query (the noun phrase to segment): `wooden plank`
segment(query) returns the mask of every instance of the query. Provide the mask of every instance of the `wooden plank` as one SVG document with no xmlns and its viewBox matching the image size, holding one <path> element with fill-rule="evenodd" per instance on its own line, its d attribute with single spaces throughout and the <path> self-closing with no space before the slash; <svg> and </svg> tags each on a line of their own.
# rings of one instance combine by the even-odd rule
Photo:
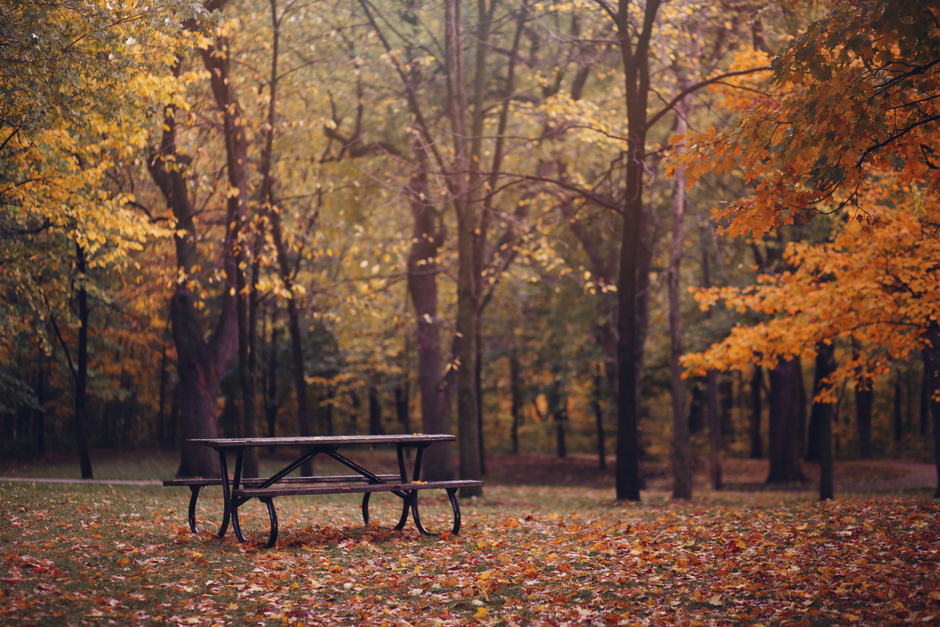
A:
<svg viewBox="0 0 940 627">
<path fill-rule="evenodd" d="M 282 478 L 278 483 L 302 483 L 335 483 L 360 481 L 365 482 L 369 479 L 361 475 L 326 475 L 322 476 L 290 476 Z M 180 478 L 178 479 L 166 480 L 162 482 L 164 486 L 211 486 L 222 485 L 222 478 Z M 242 478 L 242 485 L 258 485 L 268 480 L 265 478 Z M 379 474 L 379 478 L 388 481 L 396 481 L 401 479 L 399 474 Z"/>
<path fill-rule="evenodd" d="M 263 438 L 233 438 L 191 439 L 187 442 L 202 443 L 218 450 L 223 449 L 237 449 L 249 447 L 280 446 L 335 446 L 358 445 L 390 445 L 394 444 L 417 445 L 437 442 L 456 441 L 456 436 L 449 434 L 417 434 L 410 434 L 329 436 L 293 437 Z"/>
<path fill-rule="evenodd" d="M 336 486 L 300 486 L 238 489 L 232 492 L 232 497 L 259 498 L 271 498 L 279 496 L 356 493 L 421 490 L 434 489 L 481 487 L 484 482 L 472 480 L 455 480 L 451 481 L 439 481 L 420 483 L 365 484 Z"/>
</svg>

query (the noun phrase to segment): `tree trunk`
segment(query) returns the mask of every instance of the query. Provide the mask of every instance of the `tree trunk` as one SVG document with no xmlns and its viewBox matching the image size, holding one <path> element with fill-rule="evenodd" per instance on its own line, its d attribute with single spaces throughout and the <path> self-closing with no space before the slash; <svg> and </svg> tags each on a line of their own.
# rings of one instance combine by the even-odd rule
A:
<svg viewBox="0 0 940 627">
<path fill-rule="evenodd" d="M 248 135 L 243 114 L 230 82 L 230 63 L 227 37 L 221 37 L 212 45 L 200 50 L 204 66 L 209 75 L 212 93 L 223 122 L 228 186 L 228 212 L 231 217 L 227 244 L 234 247 L 235 264 L 233 269 L 235 274 L 237 301 L 236 306 L 239 382 L 241 386 L 245 437 L 257 437 L 257 401 L 254 375 L 249 364 L 251 337 L 248 310 L 254 288 L 245 277 L 245 267 L 249 261 L 247 253 L 247 220 L 249 180 Z M 244 455 L 243 475 L 247 477 L 258 477 L 257 448 L 249 448 Z M 218 3 L 219 7 L 225 4 L 224 0 Z"/>
<path fill-rule="evenodd" d="M 374 383 L 368 387 L 369 420 L 369 435 L 385 435 L 382 416 L 382 408 L 378 390 Z"/>
<path fill-rule="evenodd" d="M 595 417 L 597 437 L 598 467 L 602 470 L 607 469 L 604 423 L 604 416 L 601 402 L 602 396 L 602 380 L 601 365 L 597 363 L 594 378 L 594 397 L 592 400 L 592 405 Z"/>
<path fill-rule="evenodd" d="M 735 436 L 734 430 L 733 415 L 735 403 L 735 382 L 732 376 L 726 375 L 721 377 L 718 383 L 718 401 L 720 420 L 719 422 L 721 431 L 722 443 L 726 441 L 733 441 Z"/>
<path fill-rule="evenodd" d="M 650 0 L 646 3 L 642 30 L 636 33 L 629 14 L 630 4 L 629 0 L 620 0 L 615 18 L 625 82 L 625 98 L 628 127 L 624 185 L 621 241 L 618 286 L 618 317 L 617 372 L 619 396 L 617 418 L 616 499 L 640 501 L 639 444 L 639 425 L 637 389 L 638 372 L 637 363 L 641 334 L 637 317 L 639 248 L 644 207 L 643 198 L 648 96 L 650 88 L 648 58 L 650 37 L 660 1 Z"/>
<path fill-rule="evenodd" d="M 799 460 L 798 428 L 799 416 L 796 404 L 798 384 L 797 380 L 800 376 L 800 362 L 796 359 L 791 359 L 779 362 L 770 372 L 770 398 L 769 443 L 768 450 L 771 468 L 766 483 L 786 483 L 804 480 Z"/>
<path fill-rule="evenodd" d="M 707 399 L 706 391 L 707 383 L 706 378 L 700 376 L 692 379 L 689 408 L 689 426 L 690 434 L 699 434 L 704 430 Z"/>
<path fill-rule="evenodd" d="M 830 500 L 834 498 L 834 467 L 833 456 L 832 425 L 833 405 L 826 403 L 819 411 L 820 474 L 820 490 L 819 495 L 820 501 Z"/>
<path fill-rule="evenodd" d="M 926 389 L 926 394 L 934 421 L 934 453 L 938 484 L 934 495 L 934 499 L 940 499 L 940 325 L 935 321 L 931 321 L 924 335 L 926 342 L 922 350 L 924 365 L 924 385 Z"/>
<path fill-rule="evenodd" d="M 477 426 L 479 437 L 479 457 L 480 471 L 484 476 L 486 473 L 486 464 L 483 411 L 482 362 L 483 358 L 482 335 L 480 329 L 482 322 L 482 311 L 478 313 L 476 336 L 477 336 L 476 355 L 475 387 L 477 410 Z"/>
<path fill-rule="evenodd" d="M 920 399 L 920 412 L 919 433 L 921 438 L 925 438 L 928 432 L 931 408 L 931 396 L 930 389 L 931 385 L 929 379 L 930 374 L 926 366 L 928 356 L 922 352 L 922 358 L 925 364 L 923 372 Z"/>
<path fill-rule="evenodd" d="M 182 284 L 178 284 L 171 302 L 171 315 L 173 336 L 178 358 L 177 368 L 179 380 L 177 391 L 180 415 L 181 462 L 176 477 L 216 477 L 220 474 L 217 454 L 207 446 L 187 442 L 191 439 L 202 439 L 218 437 L 216 405 L 220 387 L 220 378 L 208 344 L 203 339 L 192 293 Z M 231 335 L 236 329 L 232 324 L 227 330 Z M 230 354 L 227 361 L 234 357 Z"/>
<path fill-rule="evenodd" d="M 394 393 L 397 418 L 403 433 L 412 433 L 410 422 L 410 413 L 409 408 L 410 396 L 407 378 L 403 377 L 404 381 L 399 385 L 395 387 Z"/>
<path fill-rule="evenodd" d="M 548 412 L 554 422 L 556 435 L 556 454 L 558 458 L 567 458 L 566 436 L 567 416 L 567 399 L 563 389 L 563 385 L 560 378 L 556 378 L 550 385 L 547 391 Z"/>
<path fill-rule="evenodd" d="M 193 218 L 195 213 L 188 194 L 185 165 L 190 158 L 177 152 L 176 129 L 172 108 L 167 108 L 161 144 L 149 160 L 148 169 L 177 221 L 177 232 L 174 239 L 179 276 L 185 277 L 178 283 L 170 302 L 170 315 L 173 339 L 177 354 L 177 375 L 179 380 L 175 397 L 179 414 L 179 428 L 181 443 L 181 459 L 177 477 L 216 477 L 220 473 L 217 455 L 209 448 L 186 440 L 217 437 L 216 401 L 218 397 L 221 378 L 237 351 L 237 326 L 235 288 L 236 268 L 233 237 L 227 233 L 222 252 L 222 265 L 226 277 L 222 283 L 222 310 L 210 343 L 204 339 L 195 305 L 196 300 L 187 284 L 197 262 L 196 245 L 197 240 Z M 226 228 L 230 227 L 235 217 L 230 204 L 226 217 Z M 179 73 L 178 63 L 173 72 Z"/>
<path fill-rule="evenodd" d="M 36 379 L 35 394 L 37 402 L 36 407 L 32 409 L 32 427 L 34 443 L 37 456 L 42 456 L 46 453 L 45 438 L 45 371 L 44 358 L 40 354 L 39 359 L 39 365 Z"/>
<path fill-rule="evenodd" d="M 84 248 L 80 245 L 76 245 L 76 268 L 79 283 L 78 292 L 79 323 L 77 361 L 75 384 L 75 435 L 82 479 L 92 479 L 93 477 L 87 441 L 87 381 L 89 312 L 86 285 L 86 258 Z"/>
<path fill-rule="evenodd" d="M 894 388 L 894 404 L 893 408 L 894 422 L 894 440 L 896 444 L 900 443 L 904 435 L 903 391 L 903 387 L 899 371 L 895 377 Z"/>
<path fill-rule="evenodd" d="M 409 253 L 407 286 L 415 311 L 417 330 L 418 383 L 421 407 L 422 428 L 425 433 L 452 433 L 450 407 L 446 401 L 440 328 L 441 324 L 438 311 L 437 254 L 446 237 L 441 220 L 429 202 L 428 175 L 429 166 L 421 145 L 416 142 L 413 152 L 420 166 L 412 176 L 408 191 L 413 218 L 412 246 Z M 424 480 L 450 480 L 456 476 L 453 446 L 449 443 L 440 443 L 426 449 L 422 470 Z"/>
<path fill-rule="evenodd" d="M 870 459 L 872 455 L 872 442 L 871 438 L 872 426 L 873 394 L 873 383 L 870 378 L 864 377 L 856 381 L 855 399 L 858 435 L 859 455 L 861 459 Z"/>
<path fill-rule="evenodd" d="M 265 415 L 268 426 L 268 437 L 276 437 L 276 424 L 278 411 L 277 390 L 277 364 L 279 335 L 277 325 L 277 308 L 276 303 L 271 303 L 269 316 L 270 330 L 268 351 L 267 376 L 267 382 L 264 401 Z"/>
<path fill-rule="evenodd" d="M 167 445 L 166 440 L 166 421 L 165 402 L 169 377 L 168 373 L 167 362 L 166 331 L 168 331 L 169 319 L 161 337 L 161 353 L 160 376 L 160 382 L 158 402 L 157 427 L 157 446 L 164 449 Z"/>
<path fill-rule="evenodd" d="M 721 423 L 718 408 L 717 372 L 709 369 L 706 376 L 706 394 L 708 410 L 709 440 L 709 475 L 712 488 L 716 490 L 720 489 L 722 484 L 722 475 L 720 455 L 722 441 L 721 432 Z M 710 276 L 710 264 L 709 251 L 706 244 L 707 240 L 702 236 L 702 264 L 703 286 L 706 290 L 711 287 Z M 706 319 L 710 320 L 712 316 L 710 308 L 706 313 Z"/>
<path fill-rule="evenodd" d="M 761 432 L 762 414 L 762 401 L 763 369 L 761 365 L 755 365 L 752 370 L 750 390 L 751 407 L 750 430 L 750 451 L 749 455 L 750 459 L 760 459 L 763 457 Z"/>
<path fill-rule="evenodd" d="M 805 459 L 810 462 L 818 462 L 820 466 L 820 501 L 834 498 L 833 475 L 832 426 L 833 404 L 817 402 L 815 399 L 822 389 L 825 380 L 835 369 L 836 365 L 834 359 L 835 347 L 833 343 L 818 342 L 814 375 L 813 398 L 809 423 L 806 454 Z"/>
<path fill-rule="evenodd" d="M 522 426 L 522 405 L 524 401 L 522 397 L 522 379 L 519 374 L 519 357 L 514 346 L 509 353 L 509 388 L 510 400 L 509 413 L 512 417 L 512 423 L 509 428 L 509 434 L 510 450 L 517 455 L 519 452 L 519 427 Z"/>
<path fill-rule="evenodd" d="M 807 419 L 807 406 L 805 388 L 803 377 L 801 376 L 796 379 L 796 398 L 798 417 L 797 436 L 798 454 L 801 458 L 805 455 L 806 447 Z M 799 372 L 802 372 L 801 360 L 798 356 L 796 359 L 799 365 Z"/>
<path fill-rule="evenodd" d="M 721 427 L 721 421 L 718 406 L 718 396 L 717 371 L 709 370 L 706 376 L 706 389 L 708 412 L 709 438 L 709 477 L 712 488 L 718 491 L 722 486 L 722 472 L 720 455 L 722 442 Z"/>
<path fill-rule="evenodd" d="M 247 256 L 239 253 L 239 268 L 236 277 L 238 288 L 238 319 L 239 323 L 238 342 L 238 373 L 242 399 L 243 438 L 258 438 L 258 413 L 255 345 L 256 295 L 253 282 L 241 268 Z M 245 477 L 259 477 L 258 447 L 250 447 L 245 450 L 242 470 Z"/>
<path fill-rule="evenodd" d="M 680 166 L 676 172 L 673 193 L 673 223 L 672 246 L 670 254 L 668 295 L 669 305 L 668 315 L 670 339 L 670 386 L 672 402 L 673 428 L 672 462 L 674 479 L 672 497 L 678 499 L 692 499 L 692 461 L 686 391 L 680 359 L 683 353 L 682 331 L 681 265 L 684 237 L 686 175 L 684 166 Z M 691 108 L 691 97 L 685 97 L 677 107 L 676 134 L 686 133 L 687 128 L 687 117 Z M 680 85 L 684 85 L 686 81 L 680 80 Z"/>
<path fill-rule="evenodd" d="M 831 404 L 815 402 L 815 398 L 820 392 L 825 378 L 832 374 L 835 368 L 834 355 L 834 345 L 823 342 L 819 342 L 816 347 L 817 351 L 814 374 L 813 396 L 807 434 L 807 444 L 804 459 L 809 462 L 821 463 L 824 444 L 821 438 L 823 426 L 822 420 L 827 416 L 830 421 L 832 416 Z"/>
<path fill-rule="evenodd" d="M 482 478 L 479 451 L 478 411 L 476 390 L 477 330 L 480 305 L 478 262 L 476 256 L 480 248 L 477 241 L 479 220 L 478 189 L 484 109 L 482 105 L 484 93 L 486 46 L 489 25 L 482 14 L 478 22 L 475 72 L 472 95 L 473 108 L 469 129 L 465 117 L 471 110 L 466 99 L 463 45 L 463 20 L 460 1 L 445 3 L 445 61 L 447 80 L 447 99 L 455 159 L 451 185 L 456 193 L 452 201 L 455 208 L 458 232 L 457 314 L 456 325 L 458 441 L 460 474 L 461 479 L 478 480 Z M 461 489 L 464 496 L 482 495 L 482 488 Z M 485 13 L 485 3 L 480 2 L 480 12 Z"/>
<path fill-rule="evenodd" d="M 333 408 L 334 406 L 333 401 L 335 397 L 335 391 L 332 385 L 327 385 L 327 401 L 324 414 L 325 422 L 325 431 L 326 435 L 330 436 L 334 435 L 333 412 L 334 414 Z"/>
</svg>

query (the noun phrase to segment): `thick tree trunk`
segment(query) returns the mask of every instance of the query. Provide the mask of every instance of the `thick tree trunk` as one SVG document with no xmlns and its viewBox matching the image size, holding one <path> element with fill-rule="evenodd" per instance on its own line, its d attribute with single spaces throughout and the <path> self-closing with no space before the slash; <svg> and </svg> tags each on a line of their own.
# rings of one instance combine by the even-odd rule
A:
<svg viewBox="0 0 940 627">
<path fill-rule="evenodd" d="M 237 328 L 235 286 L 236 267 L 233 236 L 227 235 L 222 251 L 222 264 L 226 277 L 222 284 L 222 310 L 210 344 L 204 339 L 195 305 L 195 299 L 187 282 L 197 262 L 194 211 L 188 193 L 185 165 L 190 158 L 177 152 L 176 127 L 172 109 L 168 109 L 164 121 L 164 130 L 159 149 L 155 151 L 148 165 L 151 176 L 161 191 L 177 222 L 175 241 L 178 272 L 183 279 L 177 285 L 170 303 L 170 315 L 173 338 L 178 360 L 177 373 L 179 380 L 175 397 L 179 415 L 179 428 L 181 443 L 181 461 L 176 475 L 180 477 L 215 477 L 220 473 L 217 455 L 208 447 L 187 442 L 190 438 L 217 438 L 216 401 L 218 397 L 221 378 L 237 351 Z M 231 225 L 235 217 L 229 206 L 225 225 Z M 179 72 L 178 64 L 173 71 Z"/>
<path fill-rule="evenodd" d="M 931 321 L 923 337 L 927 341 L 922 350 L 924 365 L 924 384 L 928 401 L 934 421 L 934 454 L 938 484 L 934 495 L 934 499 L 940 499 L 940 325 L 935 321 Z"/>
<path fill-rule="evenodd" d="M 627 167 L 628 172 L 626 187 L 629 200 L 624 209 L 618 292 L 619 307 L 617 356 L 619 401 L 618 408 L 615 481 L 617 499 L 639 501 L 641 484 L 639 470 L 639 437 L 636 358 L 637 350 L 636 282 L 637 266 L 638 226 L 642 209 L 641 198 L 635 197 L 637 192 L 642 192 L 642 174 L 638 163 L 631 159 Z M 636 138 L 631 144 L 632 151 L 641 143 Z"/>
<path fill-rule="evenodd" d="M 222 37 L 213 45 L 200 50 L 204 66 L 209 75 L 211 89 L 219 112 L 222 117 L 226 157 L 226 168 L 229 191 L 228 210 L 231 219 L 228 223 L 227 245 L 233 247 L 235 259 L 234 270 L 237 294 L 236 312 L 237 316 L 238 370 L 243 402 L 242 406 L 245 437 L 257 437 L 257 402 L 255 377 L 249 364 L 251 339 L 248 310 L 254 288 L 245 277 L 245 269 L 248 261 L 246 236 L 249 182 L 248 136 L 244 117 L 230 81 L 230 63 L 227 38 Z M 252 477 L 258 476 L 257 448 L 250 448 L 245 452 L 243 471 L 244 476 Z M 217 3 L 220 9 L 226 2 L 222 0 Z"/>
<path fill-rule="evenodd" d="M 457 385 L 458 437 L 460 474 L 461 479 L 482 479 L 480 455 L 476 385 L 476 366 L 477 356 L 476 329 L 479 306 L 476 280 L 473 271 L 472 259 L 474 247 L 473 234 L 468 225 L 469 221 L 466 206 L 459 221 L 458 252 L 458 293 L 456 334 L 458 360 Z M 478 495 L 482 490 L 477 488 L 462 491 L 468 496 Z"/>
<path fill-rule="evenodd" d="M 412 176 L 408 191 L 413 217 L 412 245 L 408 259 L 408 289 L 415 311 L 417 332 L 418 380 L 423 431 L 427 433 L 451 433 L 451 416 L 445 388 L 440 330 L 441 322 L 438 311 L 437 263 L 436 257 L 447 236 L 433 207 L 428 204 L 428 164 L 420 144 L 415 144 L 414 151 L 420 167 Z M 426 449 L 422 470 L 424 480 L 449 480 L 456 476 L 453 446 L 448 443 L 441 443 Z"/>
<path fill-rule="evenodd" d="M 832 374 L 835 368 L 834 355 L 834 345 L 821 342 L 816 345 L 817 352 L 814 375 L 813 396 L 807 434 L 807 444 L 804 459 L 809 462 L 822 462 L 824 443 L 822 439 L 823 420 L 832 420 L 831 404 L 815 402 L 815 398 L 820 392 L 825 378 Z"/>
<path fill-rule="evenodd" d="M 768 452 L 770 463 L 770 471 L 766 483 L 786 483 L 804 480 L 799 459 L 798 427 L 799 421 L 797 402 L 798 379 L 801 375 L 800 370 L 800 363 L 796 358 L 780 362 L 770 372 L 770 415 Z"/>
<path fill-rule="evenodd" d="M 82 246 L 76 245 L 76 270 L 78 274 L 79 285 L 77 298 L 78 302 L 80 327 L 78 333 L 77 365 L 75 383 L 75 435 L 82 479 L 92 479 L 93 477 L 87 440 L 87 389 L 88 341 L 89 311 L 86 284 L 86 260 L 85 251 Z"/>
<path fill-rule="evenodd" d="M 616 453 L 616 497 L 620 500 L 640 500 L 638 378 L 637 360 L 640 355 L 640 339 L 644 336 L 638 325 L 637 306 L 640 293 L 638 289 L 638 270 L 640 258 L 641 229 L 643 225 L 643 198 L 649 76 L 648 57 L 650 39 L 660 0 L 648 0 L 645 7 L 642 31 L 636 32 L 630 16 L 630 1 L 620 0 L 615 17 L 625 83 L 625 99 L 628 127 L 623 200 L 622 227 L 618 285 L 618 316 L 617 373 L 619 394 Z"/>
<path fill-rule="evenodd" d="M 750 450 L 749 455 L 750 459 L 761 459 L 763 456 L 763 450 L 761 433 L 762 413 L 762 400 L 763 368 L 759 365 L 755 365 L 752 370 L 750 389 L 750 427 L 749 431 L 750 439 Z"/>
<path fill-rule="evenodd" d="M 182 445 L 181 462 L 176 474 L 180 477 L 217 477 L 219 473 L 219 464 L 217 456 L 213 450 L 205 446 L 186 442 L 191 439 L 218 438 L 216 406 L 220 385 L 220 378 L 217 373 L 209 346 L 203 339 L 199 325 L 193 294 L 181 283 L 176 289 L 171 301 L 171 314 L 173 337 L 178 357 L 177 367 L 179 380 L 177 393 L 181 418 L 180 427 Z"/>
<path fill-rule="evenodd" d="M 479 274 L 480 261 L 476 257 L 481 247 L 477 240 L 483 234 L 478 231 L 480 207 L 479 203 L 480 161 L 484 110 L 482 106 L 484 94 L 486 43 L 489 25 L 482 14 L 478 22 L 475 72 L 472 90 L 473 109 L 469 129 L 465 118 L 471 110 L 466 97 L 463 45 L 463 21 L 461 2 L 445 2 L 445 61 L 447 80 L 447 100 L 455 158 L 454 173 L 450 178 L 458 230 L 457 315 L 455 327 L 457 364 L 457 417 L 460 478 L 478 480 L 482 478 L 479 453 L 478 411 L 476 390 L 477 330 L 480 307 Z M 463 496 L 482 495 L 482 488 L 461 489 Z M 480 3 L 480 13 L 485 12 L 485 3 Z"/>
<path fill-rule="evenodd" d="M 815 365 L 812 406 L 809 422 L 806 456 L 805 460 L 820 463 L 820 501 L 834 498 L 833 471 L 832 428 L 833 404 L 816 402 L 815 398 L 820 393 L 825 380 L 835 369 L 836 364 L 834 360 L 835 346 L 831 343 L 819 342 L 817 346 Z"/>
</svg>

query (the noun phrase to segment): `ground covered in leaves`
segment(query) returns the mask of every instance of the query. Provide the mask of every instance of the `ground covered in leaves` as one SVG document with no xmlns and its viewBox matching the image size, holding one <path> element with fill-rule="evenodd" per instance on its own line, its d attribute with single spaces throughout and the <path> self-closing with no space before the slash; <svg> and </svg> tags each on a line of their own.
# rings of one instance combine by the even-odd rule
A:
<svg viewBox="0 0 940 627">
<path fill-rule="evenodd" d="M 426 539 L 409 528 L 401 532 L 361 525 L 356 497 L 278 498 L 282 534 L 275 549 L 265 550 L 266 520 L 261 507 L 249 507 L 244 524 L 251 542 L 240 546 L 230 533 L 221 541 L 209 530 L 193 536 L 184 523 L 188 491 L 147 485 L 0 483 L 0 624 L 23 625 L 141 624 L 218 625 L 453 625 L 812 624 L 940 624 L 940 506 L 926 490 L 893 496 L 855 493 L 822 505 L 805 493 L 725 492 L 703 495 L 690 505 L 671 502 L 665 492 L 647 491 L 641 504 L 614 503 L 611 490 L 564 486 L 487 486 L 484 498 L 462 503 L 464 525 L 460 535 Z M 199 521 L 207 530 L 220 520 L 218 493 L 210 490 L 200 502 Z M 442 499 L 427 501 L 423 515 L 428 526 L 447 528 L 447 506 Z M 378 522 L 397 520 L 394 496 L 371 506 Z"/>
</svg>

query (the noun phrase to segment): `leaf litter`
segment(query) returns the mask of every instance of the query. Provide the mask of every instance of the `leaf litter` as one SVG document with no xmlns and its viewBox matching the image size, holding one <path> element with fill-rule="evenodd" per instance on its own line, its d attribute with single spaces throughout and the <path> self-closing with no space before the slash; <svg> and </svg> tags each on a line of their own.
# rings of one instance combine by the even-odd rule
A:
<svg viewBox="0 0 940 627">
<path fill-rule="evenodd" d="M 0 486 L 0 623 L 14 625 L 168 624 L 173 625 L 499 625 L 940 624 L 940 503 L 909 499 L 864 499 L 827 502 L 743 501 L 738 504 L 680 503 L 651 499 L 642 504 L 623 504 L 597 498 L 587 506 L 584 489 L 489 488 L 486 498 L 464 503 L 461 535 L 425 538 L 414 532 L 362 526 L 354 500 L 280 499 L 281 537 L 275 550 L 264 550 L 266 519 L 250 507 L 243 523 L 251 542 L 240 546 L 229 533 L 223 541 L 207 530 L 193 536 L 184 524 L 186 495 L 153 488 L 60 487 Z M 218 516 L 211 497 L 201 500 L 200 521 L 208 530 Z M 429 506 L 427 520 L 446 526 L 445 508 L 439 503 Z M 374 509 L 377 520 L 398 520 L 392 504 Z"/>
</svg>

